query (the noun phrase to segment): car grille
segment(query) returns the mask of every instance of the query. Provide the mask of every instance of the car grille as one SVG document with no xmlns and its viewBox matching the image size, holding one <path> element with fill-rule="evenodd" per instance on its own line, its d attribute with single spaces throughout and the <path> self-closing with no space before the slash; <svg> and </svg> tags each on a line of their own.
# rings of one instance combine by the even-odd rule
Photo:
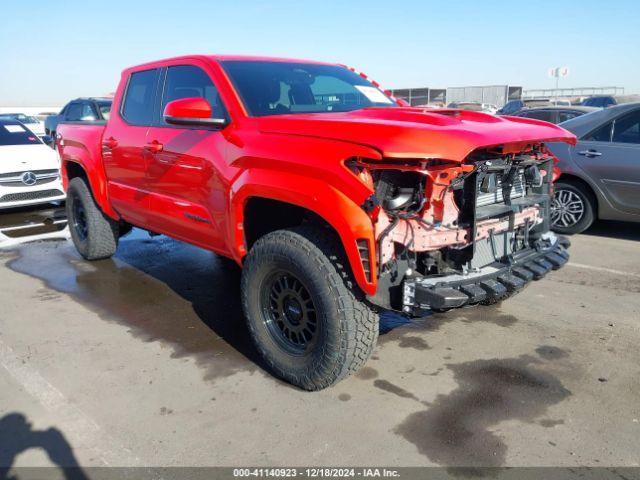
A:
<svg viewBox="0 0 640 480">
<path fill-rule="evenodd" d="M 24 192 L 18 193 L 7 194 L 1 197 L 0 198 L 0 203 L 7 202 L 26 201 L 42 199 L 60 196 L 64 194 L 63 192 L 57 189 L 51 189 L 49 190 L 45 190 Z"/>
<path fill-rule="evenodd" d="M 36 182 L 30 186 L 40 185 L 54 181 L 59 178 L 59 171 L 56 169 L 50 169 L 46 170 L 28 170 L 17 172 L 13 172 L 0 174 L 0 186 L 9 187 L 24 187 L 25 185 L 22 180 L 22 177 L 25 173 L 30 172 L 34 173 L 36 177 Z"/>
<path fill-rule="evenodd" d="M 479 207 L 499 203 L 503 203 L 504 199 L 502 189 L 501 174 L 496 173 L 496 187 L 495 191 L 486 193 L 480 191 L 476 199 L 476 206 Z M 524 197 L 526 194 L 526 187 L 523 174 L 521 171 L 514 179 L 513 185 L 511 192 L 510 198 L 513 199 Z"/>
</svg>

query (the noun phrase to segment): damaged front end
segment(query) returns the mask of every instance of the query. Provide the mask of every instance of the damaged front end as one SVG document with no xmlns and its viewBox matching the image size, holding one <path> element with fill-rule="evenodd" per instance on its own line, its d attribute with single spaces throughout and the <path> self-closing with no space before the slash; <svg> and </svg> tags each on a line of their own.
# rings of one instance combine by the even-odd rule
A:
<svg viewBox="0 0 640 480">
<path fill-rule="evenodd" d="M 517 292 L 532 280 L 540 279 L 550 270 L 559 268 L 568 261 L 568 241 L 549 231 L 554 158 L 542 143 L 534 144 L 501 146 L 476 150 L 461 163 L 443 160 L 408 159 L 389 161 L 369 161 L 361 158 L 351 160 L 347 165 L 364 182 L 370 184 L 375 193 L 362 205 L 373 220 L 375 228 L 375 260 L 377 264 L 378 286 L 376 295 L 368 298 L 373 304 L 419 316 L 424 310 L 444 310 L 478 303 L 491 304 Z"/>
</svg>

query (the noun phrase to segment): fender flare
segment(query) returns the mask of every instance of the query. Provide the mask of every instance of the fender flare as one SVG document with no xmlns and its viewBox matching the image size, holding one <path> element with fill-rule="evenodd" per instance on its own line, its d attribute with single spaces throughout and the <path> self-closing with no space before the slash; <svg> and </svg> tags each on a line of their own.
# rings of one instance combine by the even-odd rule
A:
<svg viewBox="0 0 640 480">
<path fill-rule="evenodd" d="M 66 144 L 62 152 L 60 152 L 61 160 L 61 173 L 63 181 L 63 185 L 66 192 L 69 183 L 68 168 L 69 164 L 73 164 L 82 169 L 89 183 L 89 186 L 95 201 L 105 214 L 115 220 L 120 220 L 120 216 L 113 208 L 110 203 L 107 190 L 107 184 L 106 175 L 101 161 L 91 161 L 91 155 L 83 145 Z"/>
<path fill-rule="evenodd" d="M 371 219 L 356 203 L 343 193 L 328 183 L 294 173 L 259 169 L 248 169 L 236 178 L 230 189 L 230 203 L 229 228 L 232 245 L 228 246 L 239 264 L 247 253 L 244 235 L 244 211 L 247 201 L 251 198 L 262 198 L 284 202 L 304 208 L 317 214 L 333 228 L 340 238 L 355 279 L 359 287 L 368 295 L 374 295 L 377 287 L 376 264 L 374 260 L 374 231 Z M 370 278 L 366 275 L 360 256 L 356 240 L 366 240 L 369 247 Z"/>
</svg>

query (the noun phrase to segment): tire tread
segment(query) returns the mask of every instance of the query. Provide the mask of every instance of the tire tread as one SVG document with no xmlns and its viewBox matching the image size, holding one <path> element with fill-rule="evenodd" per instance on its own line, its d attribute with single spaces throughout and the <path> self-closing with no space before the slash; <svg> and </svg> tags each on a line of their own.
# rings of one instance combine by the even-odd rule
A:
<svg viewBox="0 0 640 480">
<path fill-rule="evenodd" d="M 294 228 L 272 232 L 259 239 L 253 247 L 245 262 L 242 278 L 242 298 L 245 315 L 250 311 L 247 292 L 249 274 L 263 262 L 268 262 L 272 256 L 286 254 L 290 246 L 312 260 L 326 281 L 326 294 L 331 296 L 338 310 L 341 321 L 341 345 L 324 345 L 329 352 L 336 351 L 340 359 L 329 364 L 318 365 L 318 369 L 309 371 L 302 377 L 293 377 L 290 373 L 279 367 L 270 359 L 269 352 L 258 342 L 255 327 L 248 321 L 249 330 L 259 351 L 270 367 L 277 375 L 307 390 L 317 390 L 329 387 L 358 370 L 367 362 L 376 344 L 378 336 L 378 316 L 364 300 L 364 296 L 355 284 L 345 257 L 334 233 L 327 229 L 311 226 L 302 226 Z"/>
<path fill-rule="evenodd" d="M 72 216 L 72 202 L 77 201 L 71 198 L 75 191 L 80 200 L 83 204 L 88 227 L 88 232 L 87 239 L 83 241 L 79 239 L 70 225 L 73 240 L 79 253 L 87 260 L 98 260 L 111 257 L 116 251 L 118 245 L 119 233 L 119 227 L 118 223 L 105 215 L 96 203 L 89 187 L 84 179 L 80 177 L 74 177 L 69 183 L 67 199 L 67 216 L 71 222 Z"/>
</svg>

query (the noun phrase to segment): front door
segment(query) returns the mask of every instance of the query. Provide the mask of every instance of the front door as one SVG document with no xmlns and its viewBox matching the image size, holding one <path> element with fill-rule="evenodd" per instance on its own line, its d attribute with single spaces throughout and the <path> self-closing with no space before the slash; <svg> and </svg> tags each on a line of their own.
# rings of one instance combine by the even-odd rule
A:
<svg viewBox="0 0 640 480">
<path fill-rule="evenodd" d="M 143 227 L 147 226 L 149 218 L 149 199 L 147 187 L 147 167 L 149 159 L 149 151 L 145 148 L 148 130 L 153 121 L 156 95 L 160 70 L 155 69 L 131 73 L 124 95 L 120 111 L 113 111 L 104 133 L 102 147 L 105 170 L 108 181 L 108 192 L 111 204 L 127 221 Z"/>
<path fill-rule="evenodd" d="M 224 161 L 226 141 L 221 130 L 214 128 L 169 125 L 162 119 L 165 104 L 176 99 L 195 97 L 205 98 L 212 107 L 212 117 L 219 118 L 227 116 L 214 83 L 203 69 L 194 65 L 176 65 L 166 68 L 158 117 L 154 126 L 150 128 L 147 137 L 147 148 L 151 151 L 147 172 L 153 228 L 157 231 L 208 248 L 219 251 L 224 248 L 223 242 L 227 204 L 220 172 L 226 165 Z"/>
<path fill-rule="evenodd" d="M 575 162 L 599 185 L 613 206 L 620 211 L 635 214 L 640 214 L 640 108 L 634 111 L 621 116 L 579 141 L 577 147 L 573 149 Z"/>
</svg>

